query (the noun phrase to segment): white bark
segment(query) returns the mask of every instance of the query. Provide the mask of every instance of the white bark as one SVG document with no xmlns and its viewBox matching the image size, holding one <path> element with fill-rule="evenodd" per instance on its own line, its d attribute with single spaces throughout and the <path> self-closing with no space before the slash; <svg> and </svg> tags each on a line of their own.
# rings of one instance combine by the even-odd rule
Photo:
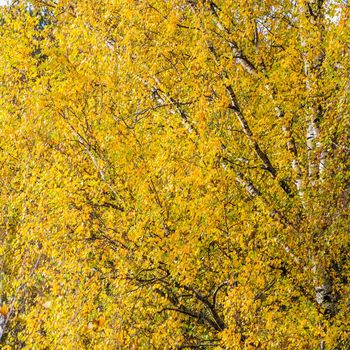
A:
<svg viewBox="0 0 350 350">
<path fill-rule="evenodd" d="M 169 101 L 167 102 L 175 108 L 172 111 L 173 115 L 178 113 L 181 117 L 181 119 L 182 123 L 189 133 L 193 133 L 199 136 L 199 133 L 193 122 L 185 111 L 181 107 L 180 103 L 160 89 L 152 87 L 154 88 L 151 89 L 156 89 L 157 94 L 156 97 L 159 104 L 165 104 L 165 101 Z M 161 86 L 161 83 L 159 79 L 155 76 L 153 76 L 154 81 L 156 82 L 158 86 Z"/>
<path fill-rule="evenodd" d="M 303 33 L 300 34 L 300 39 L 301 45 L 304 51 L 303 54 L 304 72 L 306 80 L 306 88 L 310 100 L 314 98 L 313 94 L 315 89 L 313 85 L 313 81 L 319 79 L 320 72 L 320 68 L 324 59 L 324 55 L 322 46 L 324 28 L 322 23 L 324 18 L 323 10 L 324 2 L 322 1 L 310 1 L 305 4 L 305 8 L 301 7 L 301 16 L 305 12 L 305 16 L 308 18 L 309 24 L 315 28 L 318 32 L 320 42 L 315 45 L 319 45 L 318 53 L 311 58 L 307 57 L 308 49 L 305 38 Z M 308 177 L 312 186 L 315 184 L 315 179 L 320 176 L 321 176 L 325 167 L 326 157 L 326 150 L 322 148 L 320 141 L 320 130 L 318 125 L 319 111 L 316 101 L 316 106 L 310 105 L 307 106 L 307 124 L 306 137 L 308 160 Z"/>
<path fill-rule="evenodd" d="M 296 177 L 295 184 L 297 191 L 297 193 L 304 207 L 303 181 L 302 179 L 303 175 L 299 162 L 297 158 L 297 152 L 295 142 L 291 132 L 291 126 L 284 125 L 282 129 L 287 139 L 287 150 L 291 153 L 292 157 L 292 160 L 291 165 L 293 170 Z M 279 110 L 278 112 L 279 116 L 283 117 L 283 116 Z"/>
<path fill-rule="evenodd" d="M 261 195 L 260 191 L 249 181 L 245 180 L 241 174 L 237 172 L 236 173 L 236 180 L 250 195 L 254 198 Z"/>
<path fill-rule="evenodd" d="M 0 340 L 1 340 L 3 335 L 5 331 L 6 321 L 6 317 L 4 315 L 0 314 Z"/>
</svg>

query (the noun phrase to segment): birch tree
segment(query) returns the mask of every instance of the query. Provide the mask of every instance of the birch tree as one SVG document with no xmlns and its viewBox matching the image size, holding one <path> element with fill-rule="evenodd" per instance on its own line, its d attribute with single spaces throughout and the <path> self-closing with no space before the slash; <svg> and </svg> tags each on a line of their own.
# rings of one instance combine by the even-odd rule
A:
<svg viewBox="0 0 350 350">
<path fill-rule="evenodd" d="M 0 153 L 1 253 L 0 336 L 3 349 L 348 349 L 350 345 L 349 298 L 349 80 L 350 74 L 349 5 L 343 1 L 225 1 L 221 0 L 87 1 L 37 1 L 17 1 L 1 9 L 0 86 Z"/>
</svg>

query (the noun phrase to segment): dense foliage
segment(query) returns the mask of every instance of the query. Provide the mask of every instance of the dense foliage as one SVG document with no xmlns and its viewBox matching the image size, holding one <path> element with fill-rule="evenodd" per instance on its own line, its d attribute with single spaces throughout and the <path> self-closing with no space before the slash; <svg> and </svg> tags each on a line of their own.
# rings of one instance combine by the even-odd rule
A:
<svg viewBox="0 0 350 350">
<path fill-rule="evenodd" d="M 2 349 L 350 349 L 350 237 L 349 233 L 350 171 L 349 126 L 350 114 L 350 7 L 346 1 L 306 0 L 266 0 L 262 1 L 192 0 L 49 0 L 41 1 L 14 1 L 12 5 L 1 8 L 0 38 L 0 240 L 0 329 Z"/>
</svg>

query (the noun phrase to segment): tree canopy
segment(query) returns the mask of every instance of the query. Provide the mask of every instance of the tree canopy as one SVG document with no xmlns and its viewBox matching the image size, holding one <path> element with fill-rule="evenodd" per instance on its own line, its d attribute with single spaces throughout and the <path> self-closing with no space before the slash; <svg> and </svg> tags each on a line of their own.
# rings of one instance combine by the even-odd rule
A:
<svg viewBox="0 0 350 350">
<path fill-rule="evenodd" d="M 350 81 L 350 7 L 347 1 L 307 0 L 214 0 L 64 0 L 18 1 L 0 9 L 0 242 L 0 343 L 2 349 L 294 349 L 346 350 L 350 348 L 350 237 L 349 233 L 350 171 L 349 125 Z"/>
</svg>

